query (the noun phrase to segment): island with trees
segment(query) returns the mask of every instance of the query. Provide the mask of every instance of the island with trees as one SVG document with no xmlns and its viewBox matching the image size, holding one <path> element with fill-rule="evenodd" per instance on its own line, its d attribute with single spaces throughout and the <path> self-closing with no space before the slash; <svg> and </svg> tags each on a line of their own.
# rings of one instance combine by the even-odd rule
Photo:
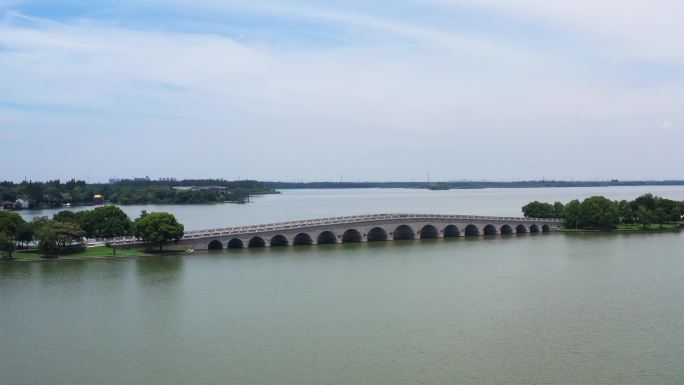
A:
<svg viewBox="0 0 684 385">
<path fill-rule="evenodd" d="M 646 230 L 679 228 L 683 225 L 684 207 L 684 201 L 677 201 L 648 194 L 645 194 L 631 201 L 624 200 L 614 201 L 602 196 L 592 196 L 581 201 L 576 199 L 564 204 L 560 202 L 550 203 L 535 201 L 529 203 L 521 208 L 525 217 L 545 218 L 557 218 L 564 219 L 565 230 Z"/>
<path fill-rule="evenodd" d="M 114 180 L 110 183 L 87 183 L 81 180 L 71 180 L 64 182 L 57 180 L 44 182 L 26 181 L 19 183 L 6 181 L 0 183 L 0 195 L 2 201 L 13 202 L 22 199 L 28 200 L 30 208 L 60 207 L 65 205 L 80 206 L 102 203 L 93 199 L 98 196 L 108 203 L 120 205 L 139 204 L 201 204 L 231 202 L 241 203 L 249 200 L 250 196 L 279 193 L 278 191 L 262 182 L 250 180 L 230 181 L 219 179 L 188 179 L 184 180 L 166 179 L 153 180 L 146 178 L 135 179 Z"/>
<path fill-rule="evenodd" d="M 17 213 L 6 211 L 0 211 L 0 250 L 5 260 L 29 260 L 52 259 L 60 257 L 76 258 L 120 256 L 139 256 L 156 254 L 166 251 L 161 247 L 166 243 L 180 240 L 184 233 L 184 226 L 171 214 L 163 212 L 148 213 L 144 211 L 134 222 L 118 207 L 111 205 L 105 205 L 94 209 L 76 212 L 67 210 L 60 211 L 51 217 L 36 217 L 28 223 Z M 147 246 L 144 250 L 114 249 L 105 241 L 110 238 L 133 235 L 142 240 Z M 166 250 L 168 254 L 186 253 L 188 249 L 178 249 Z M 85 247 L 88 240 L 100 242 L 98 246 Z"/>
</svg>

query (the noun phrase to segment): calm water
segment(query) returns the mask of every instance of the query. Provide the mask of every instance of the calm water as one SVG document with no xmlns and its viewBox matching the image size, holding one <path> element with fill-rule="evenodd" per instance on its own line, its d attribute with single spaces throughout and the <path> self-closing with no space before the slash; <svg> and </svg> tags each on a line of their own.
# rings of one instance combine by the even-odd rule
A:
<svg viewBox="0 0 684 385">
<path fill-rule="evenodd" d="M 322 217 L 361 214 L 406 212 L 411 213 L 461 214 L 507 216 L 521 216 L 521 206 L 533 200 L 553 202 L 557 200 L 565 203 L 573 199 L 581 199 L 594 195 L 603 195 L 615 200 L 632 199 L 649 192 L 671 199 L 684 200 L 684 186 L 644 186 L 638 187 L 576 188 L 496 189 L 431 191 L 411 189 L 347 189 L 325 190 L 283 190 L 282 194 L 257 197 L 249 204 L 186 205 L 143 205 L 121 206 L 131 218 L 137 218 L 142 210 L 171 212 L 185 225 L 187 230 L 265 223 Z M 19 212 L 28 220 L 35 216 L 53 216 L 59 209 L 23 211 Z M 78 210 L 91 208 L 73 208 Z"/>
<path fill-rule="evenodd" d="M 408 241 L 386 243 L 307 246 L 264 250 L 250 249 L 176 257 L 0 265 L 0 383 L 4 385 L 77 384 L 293 384 L 684 384 L 684 234 L 677 232 L 647 234 L 553 234 L 471 239 Z M 309 207 L 303 217 L 342 213 L 347 205 L 350 210 L 367 210 L 366 201 L 383 201 L 376 194 L 401 203 L 400 192 L 326 191 L 317 198 L 314 191 L 285 194 L 235 209 L 260 211 L 265 205 L 275 211 L 225 218 L 229 222 L 246 221 L 250 218 L 275 219 L 296 207 Z M 520 201 L 520 191 L 533 193 L 522 201 L 537 199 L 536 190 L 499 190 L 500 198 L 472 198 L 448 196 L 445 211 L 480 213 L 473 207 L 484 202 L 503 211 L 501 202 Z M 435 211 L 440 197 L 398 207 L 383 206 L 374 211 Z M 340 195 L 338 212 L 331 214 L 335 193 Z M 201 213 L 208 209 L 224 210 L 224 206 L 202 206 Z M 684 196 L 684 189 L 674 190 L 670 197 Z"/>
</svg>

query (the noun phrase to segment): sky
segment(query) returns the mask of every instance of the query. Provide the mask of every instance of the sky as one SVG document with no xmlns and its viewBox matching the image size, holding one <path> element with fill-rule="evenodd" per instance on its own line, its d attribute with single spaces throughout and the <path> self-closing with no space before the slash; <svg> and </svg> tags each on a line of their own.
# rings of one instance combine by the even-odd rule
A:
<svg viewBox="0 0 684 385">
<path fill-rule="evenodd" d="M 415 181 L 430 180 L 615 179 L 684 179 L 684 3 L 680 0 L 623 1 L 547 0 L 436 0 L 354 1 L 82 0 L 42 1 L 0 0 L 0 180 L 86 179 L 91 182 L 133 176 L 277 180 L 282 181 Z"/>
</svg>

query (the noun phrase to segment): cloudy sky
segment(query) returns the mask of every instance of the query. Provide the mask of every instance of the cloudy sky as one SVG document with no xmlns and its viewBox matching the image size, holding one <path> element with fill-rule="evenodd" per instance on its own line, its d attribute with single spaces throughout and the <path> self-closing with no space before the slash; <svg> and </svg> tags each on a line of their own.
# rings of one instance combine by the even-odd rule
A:
<svg viewBox="0 0 684 385">
<path fill-rule="evenodd" d="M 249 178 L 271 180 L 423 180 L 429 171 L 433 180 L 596 179 L 684 179 L 684 3 L 680 0 L 621 1 L 554 0 L 474 0 L 316 1 L 120 0 L 0 1 L 0 118 L 2 179 L 87 178 L 91 181 L 130 176 Z"/>
</svg>

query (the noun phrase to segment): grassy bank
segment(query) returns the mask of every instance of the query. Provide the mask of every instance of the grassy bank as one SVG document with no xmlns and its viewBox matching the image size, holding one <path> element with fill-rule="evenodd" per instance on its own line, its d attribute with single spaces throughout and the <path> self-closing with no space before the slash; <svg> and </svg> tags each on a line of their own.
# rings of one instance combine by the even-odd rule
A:
<svg viewBox="0 0 684 385">
<path fill-rule="evenodd" d="M 575 232 L 595 232 L 618 231 L 632 232 L 643 231 L 649 231 L 672 230 L 676 230 L 681 228 L 684 226 L 684 222 L 681 222 L 677 224 L 672 223 L 660 225 L 658 224 L 653 224 L 644 226 L 637 224 L 618 224 L 616 228 L 611 230 L 589 229 L 582 229 L 566 228 L 559 231 L 566 232 L 570 233 Z"/>
<path fill-rule="evenodd" d="M 183 254 L 188 252 L 188 249 L 171 249 L 160 251 L 141 250 L 131 249 L 125 249 L 117 248 L 115 253 L 113 247 L 99 246 L 94 247 L 88 247 L 81 249 L 68 250 L 57 253 L 53 255 L 46 255 L 37 250 L 25 251 L 17 252 L 13 253 L 13 260 L 20 261 L 53 260 L 83 259 L 94 258 L 136 257 L 142 256 L 167 255 Z"/>
<path fill-rule="evenodd" d="M 645 231 L 656 230 L 677 229 L 681 227 L 681 223 L 677 224 L 670 223 L 668 224 L 663 224 L 661 225 L 657 224 L 653 224 L 646 226 L 639 225 L 635 224 L 619 224 L 616 230 L 621 231 L 640 231 L 644 230 Z"/>
</svg>

